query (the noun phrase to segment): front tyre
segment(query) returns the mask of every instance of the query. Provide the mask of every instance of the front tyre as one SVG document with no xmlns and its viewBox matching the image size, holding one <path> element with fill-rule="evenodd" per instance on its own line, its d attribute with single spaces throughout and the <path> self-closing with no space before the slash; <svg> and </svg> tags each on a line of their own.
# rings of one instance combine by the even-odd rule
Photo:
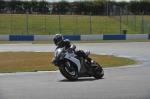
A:
<svg viewBox="0 0 150 99">
<path fill-rule="evenodd" d="M 97 79 L 101 79 L 104 75 L 104 71 L 102 67 L 97 63 L 95 61 L 96 66 L 97 65 L 93 70 L 93 74 L 94 72 L 93 77 Z"/>
<path fill-rule="evenodd" d="M 59 69 L 62 75 L 66 78 L 71 81 L 75 81 L 78 80 L 78 74 L 76 70 L 74 69 L 73 71 L 69 71 L 67 67 L 63 64 L 59 66 Z"/>
</svg>

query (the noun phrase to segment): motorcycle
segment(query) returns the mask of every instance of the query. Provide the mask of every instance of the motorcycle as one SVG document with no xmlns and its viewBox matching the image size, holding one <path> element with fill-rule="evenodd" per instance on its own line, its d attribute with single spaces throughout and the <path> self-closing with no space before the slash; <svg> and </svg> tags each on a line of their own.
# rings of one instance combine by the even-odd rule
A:
<svg viewBox="0 0 150 99">
<path fill-rule="evenodd" d="M 55 54 L 53 59 L 55 62 L 55 66 L 59 66 L 58 67 L 62 75 L 66 78 L 71 81 L 75 81 L 78 80 L 79 77 L 94 77 L 96 79 L 101 79 L 104 75 L 104 71 L 103 69 L 97 62 L 93 61 L 92 64 L 87 61 L 84 61 L 86 60 L 82 58 L 77 56 L 73 50 L 66 49 L 62 48 L 59 48 L 55 50 Z M 84 51 L 87 56 L 91 53 L 87 50 L 85 51 Z"/>
</svg>

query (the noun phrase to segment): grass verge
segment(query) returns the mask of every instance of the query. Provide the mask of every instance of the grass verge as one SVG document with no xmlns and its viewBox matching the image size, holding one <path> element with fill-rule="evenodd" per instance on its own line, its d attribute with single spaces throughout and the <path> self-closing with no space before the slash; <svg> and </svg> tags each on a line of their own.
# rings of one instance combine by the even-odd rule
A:
<svg viewBox="0 0 150 99">
<path fill-rule="evenodd" d="M 0 52 L 0 73 L 21 72 L 26 72 L 43 71 L 49 71 L 58 70 L 58 68 L 51 64 L 51 59 L 53 58 L 54 54 L 53 52 Z M 101 55 L 97 55 L 91 54 L 90 57 L 97 62 L 104 68 L 108 67 L 112 67 L 128 65 L 134 64 L 137 62 L 134 60 L 126 58 L 122 58 L 113 56 Z"/>
</svg>

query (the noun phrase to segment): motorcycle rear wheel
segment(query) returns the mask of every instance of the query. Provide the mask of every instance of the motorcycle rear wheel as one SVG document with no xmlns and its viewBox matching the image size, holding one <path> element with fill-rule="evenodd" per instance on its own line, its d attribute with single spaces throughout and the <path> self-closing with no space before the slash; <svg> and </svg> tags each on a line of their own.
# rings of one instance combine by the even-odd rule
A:
<svg viewBox="0 0 150 99">
<path fill-rule="evenodd" d="M 96 63 L 98 67 L 95 68 L 99 68 L 94 70 L 93 69 L 93 74 L 94 72 L 93 77 L 97 79 L 101 79 L 104 75 L 104 71 L 102 67 L 97 63 Z"/>
<path fill-rule="evenodd" d="M 71 81 L 75 81 L 78 80 L 78 74 L 76 70 L 74 69 L 73 71 L 69 71 L 65 65 L 63 63 L 60 67 L 59 65 L 59 69 L 62 75 L 66 78 Z"/>
</svg>

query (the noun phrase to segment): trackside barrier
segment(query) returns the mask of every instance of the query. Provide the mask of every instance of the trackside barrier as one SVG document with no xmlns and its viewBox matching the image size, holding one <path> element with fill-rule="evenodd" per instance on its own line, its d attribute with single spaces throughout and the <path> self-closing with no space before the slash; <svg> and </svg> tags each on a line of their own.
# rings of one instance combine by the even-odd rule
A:
<svg viewBox="0 0 150 99">
<path fill-rule="evenodd" d="M 149 39 L 150 41 L 150 34 L 125 34 L 127 35 L 123 34 L 118 35 L 120 34 L 115 35 L 117 34 L 112 35 L 114 34 L 110 35 L 104 35 L 100 34 L 102 35 L 64 35 L 65 40 L 66 39 L 75 40 L 82 40 L 80 41 L 85 40 L 147 40 Z M 40 41 L 53 40 L 53 36 L 55 35 L 0 35 L 0 40 L 3 41 Z"/>
<path fill-rule="evenodd" d="M 81 35 L 81 40 L 103 40 L 103 35 Z"/>
<path fill-rule="evenodd" d="M 55 35 L 35 35 L 34 37 L 34 41 L 46 41 L 53 40 L 53 36 Z"/>
<path fill-rule="evenodd" d="M 0 40 L 3 41 L 9 41 L 9 35 L 0 35 Z"/>
<path fill-rule="evenodd" d="M 126 35 L 122 34 L 124 35 L 121 35 L 117 34 L 119 35 L 103 35 L 103 40 L 126 40 Z"/>
<path fill-rule="evenodd" d="M 9 41 L 33 41 L 34 39 L 34 35 L 10 35 L 9 37 Z"/>
<path fill-rule="evenodd" d="M 126 36 L 126 40 L 145 40 L 149 39 L 148 36 L 148 34 L 129 34 L 127 35 Z"/>
<path fill-rule="evenodd" d="M 64 35 L 64 39 L 77 40 L 81 40 L 81 39 L 80 35 Z"/>
<path fill-rule="evenodd" d="M 35 35 L 34 37 L 34 41 L 40 41 L 53 40 L 54 35 Z M 64 39 L 75 40 L 81 40 L 81 36 L 79 35 L 64 35 L 64 37 L 63 35 Z"/>
</svg>

